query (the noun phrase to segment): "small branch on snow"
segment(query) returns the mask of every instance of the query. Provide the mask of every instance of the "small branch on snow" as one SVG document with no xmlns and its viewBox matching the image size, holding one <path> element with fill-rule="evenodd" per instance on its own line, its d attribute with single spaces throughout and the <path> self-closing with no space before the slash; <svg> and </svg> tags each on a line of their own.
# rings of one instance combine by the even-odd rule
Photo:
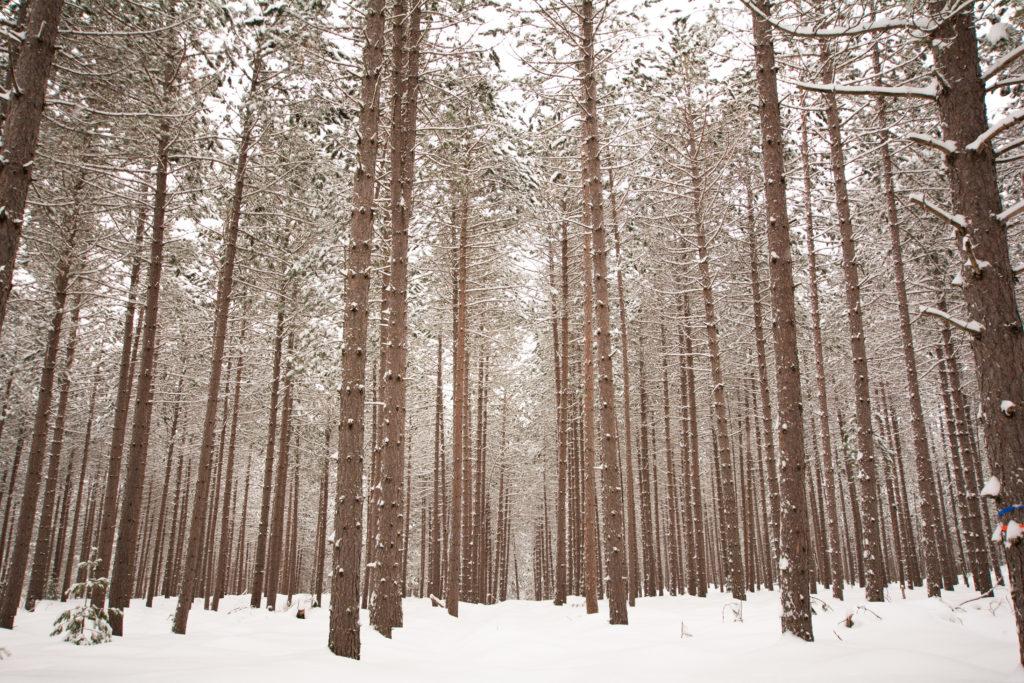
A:
<svg viewBox="0 0 1024 683">
<path fill-rule="evenodd" d="M 994 597 L 994 589 L 990 588 L 989 590 L 982 594 L 974 598 L 969 599 L 957 605 L 955 609 L 962 609 L 964 605 L 983 599 L 988 598 Z"/>
<path fill-rule="evenodd" d="M 984 331 L 984 327 L 976 321 L 964 321 L 954 317 L 939 309 L 927 306 L 919 308 L 920 313 L 940 318 L 960 329 L 975 335 L 979 335 Z"/>
</svg>

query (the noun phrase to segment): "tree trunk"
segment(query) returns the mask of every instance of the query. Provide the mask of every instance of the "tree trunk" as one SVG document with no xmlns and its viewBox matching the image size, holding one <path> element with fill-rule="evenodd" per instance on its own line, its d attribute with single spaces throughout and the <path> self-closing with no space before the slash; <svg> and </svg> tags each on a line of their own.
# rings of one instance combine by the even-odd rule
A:
<svg viewBox="0 0 1024 683">
<path fill-rule="evenodd" d="M 780 507 L 781 511 L 779 575 L 782 609 L 782 630 L 808 641 L 813 640 L 808 577 L 808 532 L 803 470 L 805 466 L 803 423 L 792 260 L 786 199 L 784 159 L 784 139 L 777 87 L 774 45 L 769 21 L 770 7 L 768 0 L 756 0 L 752 18 L 760 112 L 763 172 L 767 197 L 769 265 L 774 323 L 773 332 L 776 360 L 776 403 L 779 415 L 780 477 Z"/>
<path fill-rule="evenodd" d="M 858 450 L 857 464 L 863 508 L 868 514 L 864 521 L 863 550 L 865 565 L 867 599 L 871 602 L 883 601 L 885 584 L 883 554 L 879 532 L 880 522 L 877 516 L 879 501 L 878 477 L 874 451 L 874 439 L 869 372 L 860 291 L 860 276 L 854 240 L 846 176 L 846 163 L 836 94 L 827 92 L 823 94 L 830 147 L 830 157 L 841 246 L 852 363 Z M 822 41 L 820 51 L 823 79 L 827 84 L 834 81 L 833 59 L 828 44 Z"/>
<path fill-rule="evenodd" d="M 64 0 L 32 0 L 25 11 L 21 44 L 12 63 L 13 87 L 8 90 L 4 112 L 2 132 L 4 165 L 0 165 L 0 229 L 0 331 L 1 335 L 10 296 L 34 159 L 52 64 L 57 48 L 58 31 Z"/>
<path fill-rule="evenodd" d="M 293 406 L 293 372 L 292 357 L 294 350 L 294 332 L 289 330 L 284 375 L 284 393 L 278 454 L 276 461 L 276 475 L 274 479 L 274 492 L 270 523 L 269 541 L 267 551 L 267 571 L 264 583 L 266 598 L 266 608 L 271 611 L 276 611 L 282 564 L 287 546 L 285 542 L 285 509 L 287 497 Z"/>
<path fill-rule="evenodd" d="M 360 654 L 359 603 L 363 511 L 362 486 L 365 425 L 364 418 L 366 359 L 374 209 L 373 205 L 378 149 L 380 71 L 383 58 L 384 36 L 384 0 L 367 0 L 356 157 L 357 163 L 353 186 L 353 205 L 348 246 L 344 300 L 346 304 L 342 353 L 341 404 L 338 443 L 339 451 L 335 494 L 334 535 L 331 564 L 331 601 L 328 645 L 333 654 L 358 659 Z"/>
<path fill-rule="evenodd" d="M 40 484 L 43 479 L 43 469 L 57 358 L 73 259 L 74 237 L 72 233 L 58 262 L 54 279 L 54 291 L 47 340 L 43 358 L 26 473 L 20 501 L 18 521 L 2 602 L 0 606 L 0 628 L 12 629 L 24 583 L 36 514 Z"/>
<path fill-rule="evenodd" d="M 182 634 L 186 632 L 188 615 L 192 605 L 194 584 L 198 576 L 203 527 L 208 505 L 210 476 L 213 454 L 215 425 L 217 416 L 224 351 L 232 293 L 241 207 L 249 150 L 255 115 L 251 108 L 251 97 L 259 86 L 262 67 L 262 56 L 258 53 L 254 56 L 248 101 L 243 117 L 243 125 L 235 171 L 234 191 L 224 236 L 224 250 L 217 288 L 209 382 L 199 459 L 199 471 L 191 527 L 172 632 Z"/>
<path fill-rule="evenodd" d="M 50 558 L 53 542 L 50 528 L 57 505 L 57 490 L 61 454 L 66 433 L 65 429 L 69 396 L 72 379 L 71 375 L 75 357 L 80 317 L 80 296 L 76 294 L 71 304 L 71 320 L 66 346 L 64 366 L 60 375 L 60 388 L 47 473 L 45 490 L 39 517 L 38 528 L 30 577 L 25 604 L 27 610 L 32 612 L 36 601 L 45 597 L 48 586 L 54 579 L 50 570 Z"/>
<path fill-rule="evenodd" d="M 815 372 L 818 408 L 818 422 L 822 439 L 822 476 L 826 483 L 826 501 L 829 519 L 828 542 L 832 572 L 831 577 L 833 598 L 843 600 L 845 578 L 840 554 L 842 547 L 839 531 L 835 486 L 836 475 L 832 459 L 833 451 L 821 329 L 821 318 L 818 279 L 817 252 L 814 231 L 814 220 L 811 196 L 811 176 L 807 122 L 807 112 L 801 112 L 801 155 L 803 178 L 803 200 L 805 216 L 805 240 L 808 262 L 808 278 L 812 335 L 815 358 Z"/>
<path fill-rule="evenodd" d="M 602 487 L 606 557 L 606 575 L 608 583 L 609 617 L 610 624 L 627 624 L 627 571 L 623 554 L 625 544 L 622 514 L 623 509 L 618 460 L 616 405 L 612 357 L 606 236 L 603 216 L 602 177 L 600 153 L 594 27 L 594 5 L 592 0 L 583 0 L 580 11 L 583 127 L 583 182 L 588 191 L 584 192 L 584 203 L 593 241 L 593 284 L 596 301 L 596 327 L 600 399 Z"/>
</svg>

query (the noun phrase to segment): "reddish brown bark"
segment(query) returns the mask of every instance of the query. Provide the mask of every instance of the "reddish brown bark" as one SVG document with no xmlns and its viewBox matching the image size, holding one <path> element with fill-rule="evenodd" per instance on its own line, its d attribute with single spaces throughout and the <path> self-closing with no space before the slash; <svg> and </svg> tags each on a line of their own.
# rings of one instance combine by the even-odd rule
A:
<svg viewBox="0 0 1024 683">
<path fill-rule="evenodd" d="M 779 414 L 780 480 L 780 586 L 782 606 L 782 630 L 805 640 L 813 640 L 808 577 L 808 540 L 804 478 L 804 438 L 792 258 L 786 197 L 784 159 L 784 141 L 776 77 L 775 53 L 769 16 L 771 7 L 767 0 L 757 0 L 751 12 L 760 108 L 763 171 L 767 202 L 767 228 L 775 343 L 777 404 Z"/>
<path fill-rule="evenodd" d="M 363 511 L 362 484 L 365 425 L 364 414 L 366 359 L 374 209 L 373 204 L 378 148 L 380 81 L 384 44 L 384 0 L 367 0 L 358 119 L 358 132 L 348 253 L 346 257 L 345 318 L 342 352 L 341 404 L 338 444 L 339 453 L 335 494 L 334 541 L 331 556 L 331 602 L 328 647 L 336 655 L 358 659 L 360 655 L 359 600 Z"/>
<path fill-rule="evenodd" d="M 12 63 L 13 85 L 5 102 L 2 134 L 4 163 L 0 167 L 0 279 L 0 334 L 6 314 L 29 189 L 48 82 L 57 46 L 58 31 L 64 0 L 33 0 L 24 11 L 23 36 Z"/>
</svg>

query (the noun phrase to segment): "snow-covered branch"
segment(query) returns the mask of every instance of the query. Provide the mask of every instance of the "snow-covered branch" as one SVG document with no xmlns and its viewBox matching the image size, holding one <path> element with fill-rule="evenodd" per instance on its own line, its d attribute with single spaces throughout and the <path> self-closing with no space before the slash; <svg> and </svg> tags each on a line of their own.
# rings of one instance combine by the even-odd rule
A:
<svg viewBox="0 0 1024 683">
<path fill-rule="evenodd" d="M 838 94 L 879 96 L 886 97 L 903 97 L 931 99 L 936 98 L 937 90 L 934 84 L 926 87 L 908 87 L 860 86 L 819 83 L 812 83 L 796 81 L 792 83 L 802 89 L 820 92 L 830 92 Z"/>
<path fill-rule="evenodd" d="M 850 37 L 872 33 L 880 33 L 903 29 L 908 29 L 931 32 L 938 26 L 933 21 L 925 17 L 912 17 L 905 19 L 899 19 L 888 17 L 870 20 L 865 20 L 851 24 L 820 28 L 809 25 L 792 24 L 787 22 L 780 22 L 767 15 L 758 7 L 748 0 L 742 0 L 744 5 L 765 19 L 775 28 L 791 36 L 806 38 Z"/>
<path fill-rule="evenodd" d="M 997 60 L 987 69 L 982 74 L 983 80 L 988 80 L 999 74 L 1024 54 L 1024 43 L 1008 52 Z"/>
<path fill-rule="evenodd" d="M 965 217 L 960 214 L 952 214 L 930 201 L 922 193 L 914 193 L 909 195 L 909 199 L 936 216 L 960 229 L 966 229 L 967 226 Z"/>
<path fill-rule="evenodd" d="M 972 151 L 978 151 L 983 145 L 987 143 L 998 134 L 1010 128 L 1024 120 L 1024 109 L 1016 109 L 1010 111 L 1004 116 L 998 119 L 990 125 L 988 129 L 978 136 L 974 141 L 967 145 L 966 149 Z"/>
<path fill-rule="evenodd" d="M 1004 224 L 1008 222 L 1024 211 L 1024 200 L 1020 200 L 1003 211 L 996 216 L 997 220 Z"/>
<path fill-rule="evenodd" d="M 955 317 L 940 309 L 928 306 L 924 306 L 920 308 L 920 313 L 933 316 L 944 320 L 950 324 L 960 329 L 975 335 L 979 335 L 984 331 L 984 327 L 978 322 L 973 320 L 969 321 L 964 321 Z"/>
<path fill-rule="evenodd" d="M 946 154 L 954 154 L 957 150 L 956 142 L 945 141 L 935 137 L 923 134 L 913 133 L 906 136 L 908 140 L 936 149 Z"/>
</svg>

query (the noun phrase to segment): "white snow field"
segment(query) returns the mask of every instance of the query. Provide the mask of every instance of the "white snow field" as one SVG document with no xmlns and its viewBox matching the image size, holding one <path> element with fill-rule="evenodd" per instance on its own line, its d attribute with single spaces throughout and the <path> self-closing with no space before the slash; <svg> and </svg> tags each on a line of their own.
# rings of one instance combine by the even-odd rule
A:
<svg viewBox="0 0 1024 683">
<path fill-rule="evenodd" d="M 200 601 L 191 612 L 188 636 L 169 632 L 174 600 L 158 600 L 150 610 L 139 600 L 126 613 L 126 637 L 99 646 L 75 646 L 48 635 L 62 605 L 43 601 L 34 613 L 19 613 L 15 631 L 0 631 L 0 681 L 182 681 L 189 683 L 204 681 L 324 681 L 388 683 L 394 681 L 453 681 L 537 683 L 548 681 L 661 681 L 802 681 L 886 683 L 892 681 L 1024 682 L 1017 654 L 1015 628 L 1006 592 L 953 609 L 974 595 L 964 587 L 940 600 L 926 600 L 923 590 L 912 591 L 904 601 L 896 587 L 888 588 L 893 601 L 869 606 L 874 615 L 857 607 L 865 604 L 863 590 L 851 588 L 844 603 L 832 600 L 829 591 L 818 593 L 832 608 L 814 616 L 815 644 L 780 635 L 778 593 L 762 592 L 752 595 L 743 607 L 743 622 L 732 620 L 732 600 L 714 590 L 708 598 L 666 597 L 640 599 L 629 614 L 630 626 L 609 626 L 604 602 L 598 615 L 586 616 L 582 598 L 571 598 L 567 607 L 518 600 L 488 607 L 462 603 L 457 621 L 425 600 L 405 599 L 405 624 L 389 642 L 367 626 L 364 612 L 362 661 L 334 657 L 326 648 L 328 610 L 307 608 L 305 621 L 296 618 L 294 608 L 276 613 L 249 609 L 247 597 L 226 597 L 219 613 L 203 611 Z M 840 624 L 851 611 L 854 622 L 852 629 Z"/>
</svg>

